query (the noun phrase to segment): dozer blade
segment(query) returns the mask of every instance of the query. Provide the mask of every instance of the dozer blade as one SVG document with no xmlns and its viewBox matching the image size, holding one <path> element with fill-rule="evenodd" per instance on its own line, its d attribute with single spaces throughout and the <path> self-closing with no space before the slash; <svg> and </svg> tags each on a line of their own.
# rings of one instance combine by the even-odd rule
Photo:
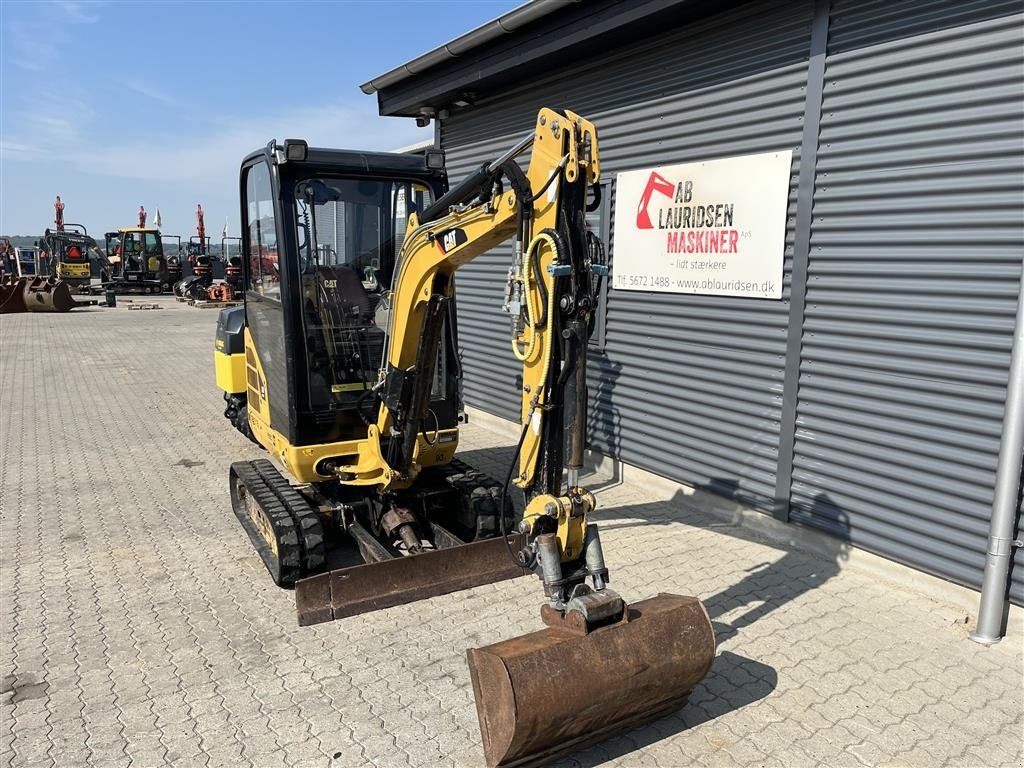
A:
<svg viewBox="0 0 1024 768">
<path fill-rule="evenodd" d="M 505 540 L 497 538 L 335 570 L 300 580 L 295 585 L 296 604 L 299 624 L 303 626 L 334 620 L 525 575 L 532 572 L 512 563 Z M 515 537 L 510 537 L 514 552 L 522 546 Z"/>
<path fill-rule="evenodd" d="M 580 634 L 549 628 L 482 648 L 467 650 L 486 763 L 490 767 L 539 765 L 681 708 L 694 687 L 709 671 L 715 652 L 714 632 L 706 610 L 697 598 L 664 593 L 629 606 L 628 621 Z"/>
</svg>

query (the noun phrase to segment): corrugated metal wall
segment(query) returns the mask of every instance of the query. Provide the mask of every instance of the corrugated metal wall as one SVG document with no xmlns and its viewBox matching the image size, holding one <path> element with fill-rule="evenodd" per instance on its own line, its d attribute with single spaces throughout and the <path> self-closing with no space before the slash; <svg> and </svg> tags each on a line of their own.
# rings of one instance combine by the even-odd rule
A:
<svg viewBox="0 0 1024 768">
<path fill-rule="evenodd" d="M 563 71 L 444 121 L 442 138 L 453 183 L 482 161 L 498 156 L 532 126 L 539 106 L 569 107 L 598 123 L 605 175 L 634 168 L 789 148 L 799 151 L 811 16 L 811 3 L 758 3 Z M 591 442 L 595 448 L 664 475 L 727 492 L 767 509 L 773 499 L 786 333 L 798 159 L 794 162 L 783 301 L 610 291 L 605 349 L 594 353 L 590 382 L 594 402 Z M 508 349 L 508 318 L 500 312 L 505 272 L 510 261 L 510 248 L 497 249 L 458 273 L 459 310 L 468 402 L 504 417 L 518 419 L 517 366 Z"/>
<path fill-rule="evenodd" d="M 340 243 L 344 243 L 344 206 L 336 202 L 329 202 L 318 207 L 316 225 L 316 238 L 319 246 L 329 246 L 336 251 Z"/>
<path fill-rule="evenodd" d="M 787 236 L 784 296 L 780 302 L 610 290 L 604 348 L 592 354 L 592 446 L 639 467 L 770 509 L 778 467 L 779 425 L 784 365 L 800 366 L 791 505 L 792 519 L 848 538 L 861 547 L 971 586 L 980 585 L 1002 416 L 1021 252 L 1021 23 L 1019 3 L 905 3 L 838 1 L 831 6 L 802 343 L 786 361 L 793 237 L 812 2 L 751 4 L 564 71 L 453 116 L 442 125 L 452 182 L 518 140 L 542 105 L 571 108 L 595 120 L 600 128 L 605 172 L 793 147 L 796 151 Z M 510 251 L 503 247 L 458 273 L 468 403 L 513 420 L 518 417 L 517 367 L 507 350 L 508 320 L 499 310 Z M 1024 600 L 1024 554 L 1018 549 L 1012 596 Z"/>
<path fill-rule="evenodd" d="M 791 518 L 847 537 L 859 546 L 971 586 L 980 587 L 989 524 L 1024 243 L 1022 236 L 1022 24 L 1019 3 L 840 2 L 833 3 L 825 77 L 800 368 Z M 1022 598 L 1024 567 L 1016 568 L 1015 597 Z"/>
</svg>

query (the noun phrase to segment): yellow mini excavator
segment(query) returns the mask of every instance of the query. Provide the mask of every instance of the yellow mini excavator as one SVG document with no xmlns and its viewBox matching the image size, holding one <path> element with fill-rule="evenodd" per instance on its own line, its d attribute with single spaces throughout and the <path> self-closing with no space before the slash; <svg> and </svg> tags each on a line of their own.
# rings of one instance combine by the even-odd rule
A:
<svg viewBox="0 0 1024 768">
<path fill-rule="evenodd" d="M 273 142 L 243 160 L 240 182 L 245 305 L 220 312 L 215 345 L 216 378 L 225 395 L 225 417 L 273 458 L 232 464 L 229 477 L 232 508 L 277 584 L 294 585 L 299 623 L 310 625 L 535 572 L 543 585 L 542 630 L 467 652 L 487 765 L 536 765 L 679 708 L 710 667 L 716 646 L 709 617 L 697 598 L 665 594 L 627 605 L 611 588 L 597 526 L 587 521 L 596 499 L 579 484 L 586 419 L 586 357 L 598 281 L 608 273 L 603 248 L 586 226 L 585 211 L 599 202 L 600 156 L 596 127 L 576 114 L 542 109 L 531 132 L 505 155 L 480 167 L 448 192 L 442 151 L 428 150 L 424 156 L 315 149 L 300 141 Z M 459 268 L 509 238 L 515 243 L 503 308 L 511 314 L 510 346 L 522 365 L 522 431 L 505 482 L 492 480 L 456 458 L 462 411 L 454 275 Z M 525 495 L 525 512 L 516 517 L 507 494 L 513 485 Z M 526 172 L 515 159 L 532 150 Z"/>
</svg>

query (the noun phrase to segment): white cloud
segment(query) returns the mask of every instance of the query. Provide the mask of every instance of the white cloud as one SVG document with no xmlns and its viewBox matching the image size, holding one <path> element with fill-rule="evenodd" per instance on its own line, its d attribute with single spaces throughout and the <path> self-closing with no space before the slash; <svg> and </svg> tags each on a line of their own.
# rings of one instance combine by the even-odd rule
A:
<svg viewBox="0 0 1024 768">
<path fill-rule="evenodd" d="M 51 36 L 47 36 L 44 29 L 34 24 L 11 20 L 8 24 L 8 38 L 10 42 L 10 49 L 7 57 L 16 66 L 24 70 L 32 72 L 40 72 L 47 69 L 58 60 L 59 49 L 52 41 Z"/>
<path fill-rule="evenodd" d="M 35 93 L 17 114 L 16 120 L 11 121 L 17 127 L 18 131 L 5 130 L 0 146 L 0 155 L 7 159 L 28 160 L 59 152 L 65 147 L 75 147 L 84 143 L 81 132 L 82 128 L 95 114 L 89 103 L 72 96 L 64 96 L 52 91 L 42 90 Z"/>
<path fill-rule="evenodd" d="M 116 82 L 126 89 L 162 104 L 170 106 L 182 106 L 181 102 L 158 88 L 139 79 L 118 78 Z"/>
<path fill-rule="evenodd" d="M 363 108 L 343 104 L 300 108 L 269 115 L 239 115 L 223 119 L 204 133 L 155 135 L 116 143 L 101 143 L 81 133 L 82 123 L 57 116 L 49 110 L 39 109 L 24 116 L 22 123 L 27 129 L 24 135 L 4 137 L 3 152 L 8 160 L 33 160 L 42 157 L 67 163 L 80 172 L 103 176 L 167 182 L 194 182 L 197 186 L 218 185 L 236 176 L 242 157 L 271 139 L 306 138 L 312 146 L 335 147 L 384 151 L 428 137 L 431 131 L 415 128 L 411 120 L 377 118 L 371 100 Z"/>
<path fill-rule="evenodd" d="M 103 3 L 95 2 L 74 2 L 67 0 L 57 0 L 54 4 L 58 8 L 63 11 L 65 21 L 76 24 L 94 24 L 99 20 L 99 16 L 87 13 L 86 8 L 95 9 L 102 7 Z"/>
<path fill-rule="evenodd" d="M 40 151 L 39 147 L 35 145 L 24 143 L 13 142 L 5 140 L 0 140 L 0 157 L 10 157 L 23 159 L 39 155 Z"/>
</svg>

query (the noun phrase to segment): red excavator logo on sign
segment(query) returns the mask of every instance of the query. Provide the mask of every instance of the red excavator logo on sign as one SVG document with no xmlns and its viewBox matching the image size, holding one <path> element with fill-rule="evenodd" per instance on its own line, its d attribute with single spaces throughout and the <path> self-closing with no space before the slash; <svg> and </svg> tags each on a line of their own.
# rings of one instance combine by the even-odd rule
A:
<svg viewBox="0 0 1024 768">
<path fill-rule="evenodd" d="M 637 212 L 636 224 L 639 229 L 652 229 L 653 225 L 648 210 L 652 195 L 657 192 L 672 199 L 675 191 L 675 185 L 657 173 L 651 171 L 640 200 Z"/>
</svg>

